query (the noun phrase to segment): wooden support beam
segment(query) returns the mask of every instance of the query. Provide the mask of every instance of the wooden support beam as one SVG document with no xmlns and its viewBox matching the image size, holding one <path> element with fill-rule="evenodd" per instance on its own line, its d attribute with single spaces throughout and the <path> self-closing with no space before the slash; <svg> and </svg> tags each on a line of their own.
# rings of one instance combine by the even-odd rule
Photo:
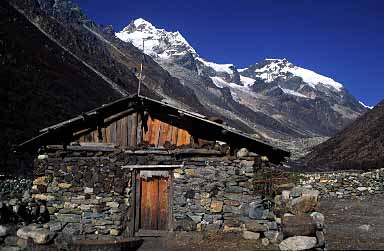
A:
<svg viewBox="0 0 384 251">
<path fill-rule="evenodd" d="M 121 166 L 121 169 L 131 169 L 129 170 L 138 169 L 175 169 L 184 167 L 184 164 L 180 164 L 176 165 L 127 165 Z"/>
</svg>

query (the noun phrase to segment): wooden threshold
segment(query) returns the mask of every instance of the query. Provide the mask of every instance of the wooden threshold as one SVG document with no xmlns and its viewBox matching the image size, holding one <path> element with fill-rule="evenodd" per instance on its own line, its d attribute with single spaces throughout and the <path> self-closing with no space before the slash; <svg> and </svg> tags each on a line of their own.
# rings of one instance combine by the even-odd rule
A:
<svg viewBox="0 0 384 251">
<path fill-rule="evenodd" d="M 135 233 L 135 237 L 161 237 L 166 236 L 170 234 L 170 231 L 162 230 L 139 230 L 139 231 Z"/>
</svg>

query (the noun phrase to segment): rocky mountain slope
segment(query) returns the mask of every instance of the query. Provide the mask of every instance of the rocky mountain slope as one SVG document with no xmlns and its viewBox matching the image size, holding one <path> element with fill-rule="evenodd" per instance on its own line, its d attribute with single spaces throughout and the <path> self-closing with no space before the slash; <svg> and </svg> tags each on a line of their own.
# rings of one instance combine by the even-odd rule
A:
<svg viewBox="0 0 384 251">
<path fill-rule="evenodd" d="M 42 33 L 23 16 L 5 1 L 0 1 L 0 8 L 0 103 L 0 173 L 8 171 L 5 167 L 12 145 L 32 137 L 42 128 L 58 121 L 71 118 L 75 114 L 89 110 L 99 105 L 121 97 L 119 89 L 111 85 L 70 53 L 59 46 Z"/>
<path fill-rule="evenodd" d="M 205 94 L 200 92 L 197 96 L 204 105 L 221 114 L 237 117 L 243 121 L 248 121 L 255 131 L 259 131 L 266 138 L 273 139 L 287 139 L 301 137 L 332 136 L 366 111 L 365 107 L 349 94 L 343 85 L 329 78 L 303 68 L 294 65 L 285 59 L 268 59 L 240 70 L 232 64 L 219 64 L 203 59 L 179 32 L 169 32 L 163 29 L 159 29 L 146 20 L 140 18 L 133 21 L 121 31 L 116 33 L 116 37 L 141 49 L 145 40 L 144 51 L 174 76 L 197 92 L 197 89 L 205 88 Z M 210 104 L 210 97 L 220 93 L 225 96 L 228 101 L 233 104 L 233 109 L 224 111 L 219 107 Z M 248 110 L 245 114 L 238 111 L 242 109 Z M 252 121 L 252 116 L 257 118 Z"/>
<path fill-rule="evenodd" d="M 319 145 L 314 147 L 312 151 L 303 159 L 301 161 L 300 165 L 310 169 L 327 170 L 350 169 L 361 169 L 365 170 L 383 167 L 384 159 L 384 100 L 376 106 L 370 111 L 360 117 L 354 122 L 334 137 Z"/>
</svg>

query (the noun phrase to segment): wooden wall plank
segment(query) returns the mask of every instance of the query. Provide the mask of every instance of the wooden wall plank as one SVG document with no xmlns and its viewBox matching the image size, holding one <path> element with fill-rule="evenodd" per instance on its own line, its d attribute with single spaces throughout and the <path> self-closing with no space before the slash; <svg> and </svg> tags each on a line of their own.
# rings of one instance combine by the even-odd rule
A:
<svg viewBox="0 0 384 251">
<path fill-rule="evenodd" d="M 186 145 L 190 143 L 190 134 L 186 131 L 182 129 L 179 129 L 178 132 L 177 142 L 177 146 L 179 146 Z"/>
<path fill-rule="evenodd" d="M 120 127 L 121 132 L 120 133 L 122 145 L 122 147 L 127 147 L 127 142 L 128 138 L 127 133 L 128 121 L 127 117 L 123 117 L 121 120 Z"/>
<path fill-rule="evenodd" d="M 108 145 L 109 144 L 111 143 L 110 134 L 110 126 L 107 126 L 105 129 L 105 141 Z"/>
<path fill-rule="evenodd" d="M 158 146 L 159 140 L 160 131 L 161 127 L 161 122 L 159 120 L 155 119 L 153 121 L 152 119 L 150 126 L 149 124 L 150 129 L 149 132 L 150 130 L 149 144 L 154 144 L 152 145 Z"/>
<path fill-rule="evenodd" d="M 169 193 L 169 188 L 168 190 L 169 179 L 167 178 L 163 177 L 159 178 L 159 218 L 158 229 L 161 230 L 168 230 L 168 218 L 169 208 L 168 203 L 169 197 L 168 199 Z"/>
<path fill-rule="evenodd" d="M 152 119 L 149 115 L 147 121 L 147 126 L 148 130 L 145 132 L 143 132 L 144 136 L 144 141 L 148 142 L 149 144 L 151 137 L 150 138 L 152 130 L 153 129 L 152 124 Z"/>
<path fill-rule="evenodd" d="M 132 124 L 132 117 L 133 116 L 129 115 L 125 118 L 127 118 L 127 124 L 126 128 L 127 134 L 127 146 L 130 147 L 131 147 L 130 143 L 131 139 L 131 135 L 129 134 L 131 134 Z"/>
<path fill-rule="evenodd" d="M 173 126 L 172 135 L 171 142 L 173 145 L 177 145 L 178 132 L 179 130 L 178 128 Z"/>
<path fill-rule="evenodd" d="M 148 230 L 158 230 L 159 203 L 159 178 L 151 178 L 149 179 L 141 179 L 142 188 L 141 195 L 141 217 L 140 221 L 141 225 L 141 229 Z"/>
<path fill-rule="evenodd" d="M 131 146 L 136 146 L 137 144 L 137 113 L 133 113 L 135 114 L 132 114 L 132 126 L 130 136 L 131 134 L 131 140 L 130 142 Z"/>
<path fill-rule="evenodd" d="M 143 126 L 142 118 L 140 113 L 137 113 L 137 130 L 136 134 L 137 138 L 136 144 L 139 145 L 142 143 L 143 139 L 143 130 L 142 126 Z"/>
<path fill-rule="evenodd" d="M 116 144 L 116 122 L 113 122 L 110 126 L 111 139 L 111 143 Z"/>
<path fill-rule="evenodd" d="M 164 145 L 166 141 L 170 141 L 168 137 L 169 136 L 169 132 L 171 128 L 170 128 L 171 126 L 169 124 L 161 122 L 160 134 L 159 139 L 159 145 Z"/>
<path fill-rule="evenodd" d="M 141 179 L 141 191 L 140 210 L 140 228 L 145 229 L 150 229 L 150 225 L 148 225 L 148 215 L 150 215 L 150 209 L 149 207 L 150 203 L 149 199 L 150 201 L 148 190 L 148 182 L 144 181 L 146 180 Z"/>
<path fill-rule="evenodd" d="M 136 140 L 137 122 L 137 114 L 135 113 L 128 116 L 128 145 L 129 147 L 133 147 L 136 146 Z"/>
<path fill-rule="evenodd" d="M 121 129 L 121 120 L 117 120 L 116 123 L 116 144 L 121 147 L 122 145 Z"/>
</svg>

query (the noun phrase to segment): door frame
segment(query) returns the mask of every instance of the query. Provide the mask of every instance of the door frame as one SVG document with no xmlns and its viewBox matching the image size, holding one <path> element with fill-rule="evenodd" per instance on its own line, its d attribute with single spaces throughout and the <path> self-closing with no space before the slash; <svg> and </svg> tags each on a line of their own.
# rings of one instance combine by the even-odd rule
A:
<svg viewBox="0 0 384 251">
<path fill-rule="evenodd" d="M 132 190 L 131 192 L 133 205 L 131 210 L 132 212 L 132 219 L 131 232 L 130 230 L 132 236 L 160 236 L 168 233 L 173 231 L 174 221 L 173 214 L 173 196 L 174 192 L 173 183 L 173 169 L 175 169 L 175 165 L 170 165 L 167 169 L 164 164 L 161 168 L 145 168 L 145 166 L 142 168 L 136 168 L 132 170 Z M 140 223 L 141 201 L 141 184 L 140 171 L 152 171 L 159 170 L 168 171 L 169 175 L 169 185 L 168 208 L 168 223 L 167 230 L 144 230 L 140 229 Z M 137 180 L 137 175 L 139 177 Z"/>
</svg>

